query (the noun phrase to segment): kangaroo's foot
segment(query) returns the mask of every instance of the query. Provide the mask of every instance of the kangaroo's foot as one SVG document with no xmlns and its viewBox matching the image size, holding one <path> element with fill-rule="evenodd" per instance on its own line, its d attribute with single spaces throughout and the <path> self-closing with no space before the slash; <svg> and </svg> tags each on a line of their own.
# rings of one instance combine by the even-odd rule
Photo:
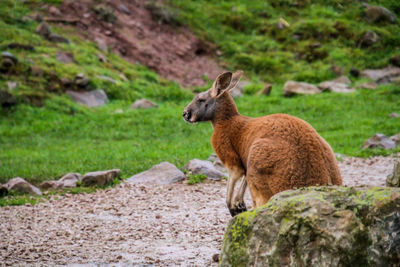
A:
<svg viewBox="0 0 400 267">
<path fill-rule="evenodd" d="M 230 213 L 232 217 L 233 217 L 243 212 L 247 211 L 247 210 L 246 206 L 244 202 L 240 202 L 236 203 L 232 208 L 229 208 Z"/>
</svg>

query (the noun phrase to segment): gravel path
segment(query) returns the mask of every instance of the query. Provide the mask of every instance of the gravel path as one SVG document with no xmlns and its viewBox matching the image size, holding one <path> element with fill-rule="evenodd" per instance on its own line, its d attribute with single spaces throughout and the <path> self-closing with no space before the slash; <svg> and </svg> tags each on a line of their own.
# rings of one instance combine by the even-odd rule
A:
<svg viewBox="0 0 400 267">
<path fill-rule="evenodd" d="M 93 266 L 109 264 L 116 266 L 144 266 L 148 265 L 161 266 L 216 266 L 211 257 L 220 251 L 224 232 L 230 216 L 225 206 L 226 181 L 221 182 L 209 182 L 191 186 L 179 184 L 160 186 L 123 184 L 116 187 L 90 194 L 55 196 L 50 200 L 34 206 L 30 205 L 0 208 L 0 265 L 73 265 L 88 264 Z M 368 185 L 379 186 L 384 185 L 385 178 L 391 172 L 394 162 L 400 159 L 396 156 L 388 157 L 376 157 L 369 159 L 345 158 L 339 163 L 345 185 Z M 246 200 L 250 204 L 249 193 Z"/>
</svg>

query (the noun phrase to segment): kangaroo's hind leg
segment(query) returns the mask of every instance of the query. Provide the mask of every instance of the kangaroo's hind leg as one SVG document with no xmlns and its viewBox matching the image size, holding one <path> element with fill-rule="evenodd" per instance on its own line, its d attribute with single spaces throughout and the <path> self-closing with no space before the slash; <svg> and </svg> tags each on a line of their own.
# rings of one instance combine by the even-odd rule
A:
<svg viewBox="0 0 400 267">
<path fill-rule="evenodd" d="M 247 209 L 244 201 L 244 197 L 247 187 L 247 182 L 245 178 L 243 178 L 239 187 L 237 194 L 235 195 L 234 204 L 233 208 L 237 214 L 248 210 Z"/>
</svg>

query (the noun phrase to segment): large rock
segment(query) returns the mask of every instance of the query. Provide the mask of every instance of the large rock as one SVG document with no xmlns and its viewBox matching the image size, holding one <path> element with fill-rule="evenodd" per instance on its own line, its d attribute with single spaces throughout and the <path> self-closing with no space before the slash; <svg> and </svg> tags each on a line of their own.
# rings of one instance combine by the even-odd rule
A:
<svg viewBox="0 0 400 267">
<path fill-rule="evenodd" d="M 56 181 L 54 180 L 42 182 L 39 186 L 42 190 L 55 189 L 68 188 L 72 188 L 77 186 L 77 182 L 81 180 L 82 179 L 82 175 L 78 173 L 68 173 L 58 180 Z"/>
<path fill-rule="evenodd" d="M 120 177 L 120 170 L 118 169 L 112 169 L 114 170 L 99 171 L 86 173 L 82 178 L 82 184 L 85 186 L 104 186 L 110 183 L 115 179 Z"/>
<path fill-rule="evenodd" d="M 7 188 L 10 192 L 11 190 L 13 191 L 26 194 L 35 195 L 42 195 L 42 192 L 36 187 L 32 185 L 22 178 L 18 177 L 11 179 L 6 185 Z"/>
<path fill-rule="evenodd" d="M 221 180 L 222 177 L 226 176 L 225 174 L 220 171 L 209 161 L 202 160 L 196 159 L 192 159 L 185 165 L 183 169 L 193 174 L 201 174 L 212 180 Z"/>
<path fill-rule="evenodd" d="M 363 83 L 362 83 L 358 85 L 357 84 L 357 88 L 362 89 L 366 89 L 373 90 L 377 89 L 377 84 L 374 82 L 365 82 Z"/>
<path fill-rule="evenodd" d="M 221 257 L 220 266 L 390 266 L 397 266 L 400 261 L 400 188 L 352 188 L 331 186 L 333 187 L 311 187 L 281 192 L 273 197 L 266 205 L 258 209 L 240 214 L 231 219 L 225 234 Z"/>
<path fill-rule="evenodd" d="M 393 169 L 393 173 L 387 176 L 386 182 L 386 186 L 393 187 L 400 187 L 400 162 L 396 162 L 394 165 Z"/>
<path fill-rule="evenodd" d="M 158 105 L 155 103 L 149 100 L 145 99 L 138 99 L 140 100 L 136 100 L 131 106 L 132 109 L 145 109 L 154 108 L 158 108 Z"/>
<path fill-rule="evenodd" d="M 392 82 L 396 80 L 396 79 L 400 77 L 400 68 L 388 66 L 388 67 L 381 69 L 368 69 L 361 72 L 361 76 L 368 78 L 374 81 L 379 84 L 383 84 Z"/>
<path fill-rule="evenodd" d="M 174 165 L 168 162 L 163 162 L 159 164 L 154 166 L 148 170 L 135 175 L 127 179 L 128 182 L 135 183 L 141 183 L 164 184 L 170 184 L 175 183 L 181 181 L 185 179 L 185 174 L 181 171 Z"/>
<path fill-rule="evenodd" d="M 384 21 L 392 23 L 396 23 L 396 16 L 390 11 L 384 7 L 377 6 L 371 5 L 366 4 L 367 9 L 365 10 L 364 15 L 366 20 L 373 23 L 378 22 Z"/>
<path fill-rule="evenodd" d="M 299 94 L 317 94 L 321 92 L 317 87 L 311 84 L 303 82 L 289 81 L 287 81 L 284 85 L 283 91 L 284 96 L 291 96 Z"/>
<path fill-rule="evenodd" d="M 378 133 L 373 136 L 365 141 L 362 146 L 363 149 L 371 148 L 373 149 L 377 148 L 388 149 L 386 150 L 392 149 L 396 147 L 396 143 L 392 140 L 383 134 Z"/>
<path fill-rule="evenodd" d="M 90 92 L 84 92 L 67 90 L 66 92 L 72 99 L 74 101 L 87 106 L 90 107 L 95 107 L 104 105 L 108 102 L 108 98 L 106 94 L 103 90 L 97 89 L 99 90 L 88 91 Z"/>
</svg>

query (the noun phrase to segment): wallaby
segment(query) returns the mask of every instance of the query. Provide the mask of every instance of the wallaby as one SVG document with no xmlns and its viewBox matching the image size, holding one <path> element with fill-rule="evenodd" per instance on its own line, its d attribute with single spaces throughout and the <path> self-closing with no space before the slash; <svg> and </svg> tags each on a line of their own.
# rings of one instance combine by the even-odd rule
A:
<svg viewBox="0 0 400 267">
<path fill-rule="evenodd" d="M 210 89 L 195 96 L 191 103 L 183 110 L 183 118 L 190 123 L 205 121 L 211 121 L 214 129 L 211 141 L 214 151 L 228 170 L 228 182 L 226 203 L 232 216 L 247 210 L 243 199 L 247 185 L 249 186 L 254 208 L 262 206 L 275 194 L 285 190 L 315 185 L 342 185 L 342 180 L 333 151 L 327 142 L 306 122 L 298 118 L 284 114 L 274 114 L 257 118 L 252 118 L 240 115 L 232 97 L 228 91 L 237 85 L 243 73 L 242 71 L 238 71 L 233 74 L 229 72 L 222 73 L 218 76 Z M 235 183 L 244 176 L 237 194 L 233 200 Z"/>
</svg>

